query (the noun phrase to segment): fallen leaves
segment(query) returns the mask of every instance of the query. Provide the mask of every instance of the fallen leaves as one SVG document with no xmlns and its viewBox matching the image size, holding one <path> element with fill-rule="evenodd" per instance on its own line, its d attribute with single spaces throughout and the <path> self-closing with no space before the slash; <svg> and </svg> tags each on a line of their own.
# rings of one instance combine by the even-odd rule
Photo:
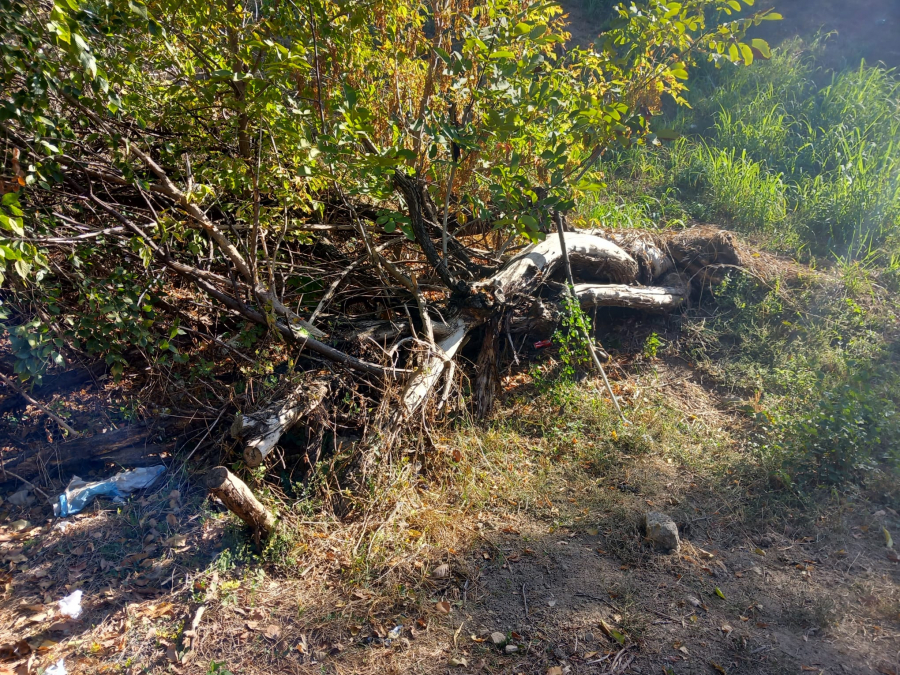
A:
<svg viewBox="0 0 900 675">
<path fill-rule="evenodd" d="M 452 608 L 449 602 L 445 601 L 441 601 L 435 604 L 435 608 L 439 613 L 444 614 L 450 614 Z"/>
</svg>

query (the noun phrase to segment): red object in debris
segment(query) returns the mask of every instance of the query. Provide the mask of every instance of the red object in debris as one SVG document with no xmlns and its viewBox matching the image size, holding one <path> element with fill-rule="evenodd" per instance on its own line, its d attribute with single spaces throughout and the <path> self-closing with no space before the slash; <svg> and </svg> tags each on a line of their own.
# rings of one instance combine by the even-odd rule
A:
<svg viewBox="0 0 900 675">
<path fill-rule="evenodd" d="M 534 343 L 534 348 L 536 349 L 540 349 L 548 347 L 553 343 L 550 339 L 545 339 Z"/>
</svg>

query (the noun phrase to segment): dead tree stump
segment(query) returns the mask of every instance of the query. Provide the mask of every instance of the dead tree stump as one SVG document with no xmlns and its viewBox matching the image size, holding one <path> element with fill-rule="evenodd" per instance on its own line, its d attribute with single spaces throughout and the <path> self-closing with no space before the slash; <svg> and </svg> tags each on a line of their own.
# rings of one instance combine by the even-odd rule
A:
<svg viewBox="0 0 900 675">
<path fill-rule="evenodd" d="M 254 533 L 254 539 L 257 544 L 268 539 L 275 527 L 275 518 L 256 498 L 248 486 L 225 467 L 220 466 L 211 470 L 206 477 L 206 485 L 210 493 L 221 500 L 226 506 L 230 510 L 251 527 Z"/>
</svg>

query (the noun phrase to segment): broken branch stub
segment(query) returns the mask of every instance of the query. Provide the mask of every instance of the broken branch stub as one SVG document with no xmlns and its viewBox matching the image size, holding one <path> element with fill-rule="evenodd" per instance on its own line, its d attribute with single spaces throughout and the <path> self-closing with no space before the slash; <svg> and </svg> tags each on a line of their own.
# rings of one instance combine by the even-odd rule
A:
<svg viewBox="0 0 900 675">
<path fill-rule="evenodd" d="M 225 467 L 220 466 L 211 470 L 206 477 L 206 485 L 211 495 L 215 496 L 223 502 L 225 506 L 249 526 L 254 531 L 254 538 L 257 543 L 264 541 L 271 535 L 275 528 L 275 518 L 256 498 L 248 486 Z"/>
<path fill-rule="evenodd" d="M 300 420 L 313 412 L 323 402 L 328 390 L 325 382 L 317 381 L 310 384 L 305 383 L 296 387 L 287 398 L 256 412 L 245 414 L 238 414 L 232 427 L 232 435 L 245 441 L 243 455 L 246 464 L 251 467 L 260 466 L 282 436 L 286 432 Z"/>
</svg>

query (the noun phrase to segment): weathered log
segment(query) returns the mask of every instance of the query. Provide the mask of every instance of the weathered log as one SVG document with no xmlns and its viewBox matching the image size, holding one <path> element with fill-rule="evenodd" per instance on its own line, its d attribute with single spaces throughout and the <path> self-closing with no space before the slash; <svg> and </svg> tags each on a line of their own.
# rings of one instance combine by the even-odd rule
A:
<svg viewBox="0 0 900 675">
<path fill-rule="evenodd" d="M 86 462 L 113 463 L 134 467 L 160 464 L 160 454 L 173 451 L 173 445 L 156 443 L 154 437 L 160 436 L 160 427 L 153 428 L 144 424 L 134 424 L 93 436 L 79 438 L 57 445 L 42 444 L 35 449 L 23 448 L 13 456 L 3 457 L 3 466 L 26 477 L 35 477 L 45 472 L 52 478 L 67 482 L 71 476 L 67 475 L 69 470 L 82 469 Z"/>
<path fill-rule="evenodd" d="M 664 313 L 672 311 L 682 305 L 684 300 L 683 288 L 626 286 L 627 285 L 602 285 L 576 284 L 575 291 L 581 306 L 584 309 L 595 307 L 621 307 L 635 309 L 652 313 Z"/>
<path fill-rule="evenodd" d="M 648 285 L 674 269 L 674 262 L 661 239 L 650 233 L 634 230 L 613 230 L 597 233 L 618 245 L 636 260 L 640 269 L 639 280 L 643 285 Z"/>
<path fill-rule="evenodd" d="M 274 517 L 257 499 L 248 486 L 225 467 L 220 466 L 213 469 L 207 474 L 205 482 L 210 494 L 218 498 L 230 510 L 249 526 L 253 531 L 256 543 L 267 540 L 274 530 L 276 522 Z"/>
<path fill-rule="evenodd" d="M 582 233 L 571 233 L 567 238 L 567 248 L 574 274 L 580 278 L 608 281 L 618 283 L 631 283 L 637 278 L 638 264 L 622 248 L 610 241 L 594 235 Z M 543 241 L 529 247 L 511 260 L 496 274 L 480 285 L 493 289 L 500 299 L 514 292 L 523 290 L 539 281 L 547 278 L 562 265 L 563 260 L 559 240 L 555 237 L 548 237 Z"/>
<path fill-rule="evenodd" d="M 284 399 L 256 412 L 245 414 L 238 413 L 232 426 L 232 435 L 244 441 L 243 456 L 246 464 L 251 467 L 259 466 L 285 433 L 301 419 L 314 411 L 323 402 L 328 390 L 325 382 L 317 381 L 312 383 L 304 383 L 299 385 Z"/>
<path fill-rule="evenodd" d="M 406 415 L 412 414 L 428 397 L 431 391 L 439 380 L 446 366 L 455 355 L 463 343 L 466 335 L 470 329 L 476 325 L 476 321 L 468 317 L 460 316 L 449 322 L 454 331 L 437 344 L 438 352 L 427 355 L 424 364 L 414 372 L 408 381 L 401 397 Z"/>
</svg>

